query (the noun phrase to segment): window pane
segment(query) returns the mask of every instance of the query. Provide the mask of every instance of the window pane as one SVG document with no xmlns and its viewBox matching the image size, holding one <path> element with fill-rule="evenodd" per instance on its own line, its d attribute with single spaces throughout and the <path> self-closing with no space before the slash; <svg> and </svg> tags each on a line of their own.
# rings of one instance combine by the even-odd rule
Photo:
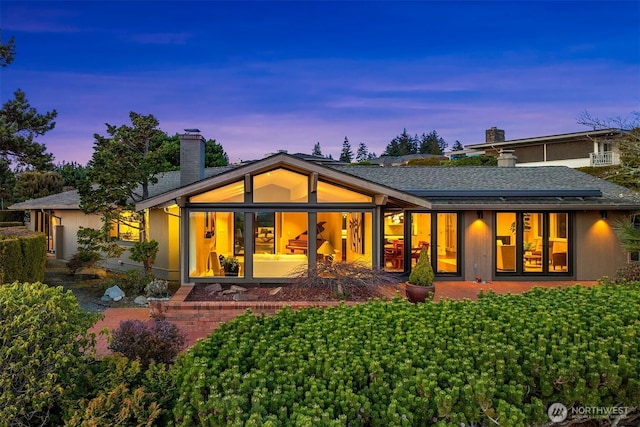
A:
<svg viewBox="0 0 640 427">
<path fill-rule="evenodd" d="M 234 183 L 226 185 L 198 195 L 190 197 L 190 202 L 197 203 L 226 202 L 229 203 L 240 203 L 244 202 L 244 181 L 239 181 Z"/>
<path fill-rule="evenodd" d="M 567 272 L 568 270 L 569 243 L 568 234 L 568 213 L 549 213 L 549 234 L 548 238 L 549 252 L 549 272 Z"/>
<path fill-rule="evenodd" d="M 337 186 L 320 181 L 318 182 L 317 199 L 319 203 L 334 203 L 338 202 L 351 203 L 371 203 L 373 197 L 362 194 Z"/>
<path fill-rule="evenodd" d="M 426 247 L 430 260 L 432 259 L 431 250 L 431 213 L 412 213 L 411 230 L 411 246 L 412 250 L 411 261 L 411 268 L 413 269 L 419 257 L 422 247 Z"/>
<path fill-rule="evenodd" d="M 253 276 L 259 278 L 288 277 L 303 274 L 308 266 L 309 233 L 307 232 L 308 216 L 307 212 L 261 212 L 255 214 L 255 226 L 254 233 L 255 237 L 253 261 Z M 319 236 L 316 229 L 310 235 L 313 242 L 313 236 Z"/>
<path fill-rule="evenodd" d="M 253 201 L 256 203 L 273 203 L 277 202 L 292 203 L 304 203 L 308 202 L 308 177 L 306 176 L 283 169 L 277 169 L 253 177 Z"/>
<path fill-rule="evenodd" d="M 189 241 L 189 273 L 191 277 L 208 277 L 212 276 L 231 277 L 244 277 L 244 255 L 235 251 L 237 226 L 235 222 L 236 214 L 243 215 L 239 212 L 204 212 L 192 211 L 189 215 L 189 228 L 190 232 Z"/>
<path fill-rule="evenodd" d="M 386 212 L 384 218 L 384 268 L 388 271 L 404 271 L 404 213 L 400 212 Z M 430 218 L 428 224 L 422 222 L 420 225 L 427 228 L 426 229 L 430 235 Z"/>
<path fill-rule="evenodd" d="M 496 213 L 496 272 L 516 272 L 516 214 L 512 212 L 504 213 Z"/>
<path fill-rule="evenodd" d="M 457 219 L 457 213 L 437 213 L 437 251 L 436 258 L 437 272 L 457 272 L 457 244 L 458 240 Z"/>
<path fill-rule="evenodd" d="M 543 214 L 539 213 L 522 213 L 523 245 L 523 264 L 525 272 L 543 272 L 544 256 L 543 221 Z"/>
</svg>

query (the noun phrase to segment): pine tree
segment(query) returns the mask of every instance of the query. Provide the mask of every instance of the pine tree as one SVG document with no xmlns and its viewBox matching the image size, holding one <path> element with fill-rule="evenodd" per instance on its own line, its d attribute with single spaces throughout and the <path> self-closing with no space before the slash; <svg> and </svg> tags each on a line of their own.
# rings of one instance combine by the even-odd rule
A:
<svg viewBox="0 0 640 427">
<path fill-rule="evenodd" d="M 360 142 L 357 150 L 356 159 L 357 162 L 362 162 L 366 161 L 370 159 L 368 149 L 365 143 L 364 142 Z"/>
<path fill-rule="evenodd" d="M 418 150 L 417 136 L 411 137 L 407 132 L 406 127 L 402 133 L 394 138 L 387 146 L 383 155 L 392 156 L 399 156 L 411 154 L 416 154 Z"/>
<path fill-rule="evenodd" d="M 348 163 L 352 163 L 351 162 L 353 158 L 353 153 L 349 142 L 347 137 L 345 136 L 339 161 Z"/>
<path fill-rule="evenodd" d="M 315 156 L 318 156 L 323 157 L 321 149 L 320 144 L 319 142 L 316 142 L 313 149 L 311 154 Z"/>
</svg>

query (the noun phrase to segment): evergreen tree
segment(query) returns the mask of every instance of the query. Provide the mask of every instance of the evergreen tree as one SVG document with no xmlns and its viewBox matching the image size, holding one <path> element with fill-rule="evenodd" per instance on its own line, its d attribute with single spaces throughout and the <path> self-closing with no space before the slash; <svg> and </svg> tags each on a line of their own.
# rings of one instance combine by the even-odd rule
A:
<svg viewBox="0 0 640 427">
<path fill-rule="evenodd" d="M 466 157 L 466 154 L 453 154 L 457 151 L 461 151 L 464 150 L 463 146 L 459 140 L 456 140 L 453 146 L 452 147 L 452 153 L 450 156 L 451 160 L 457 160 L 461 158 Z"/>
<path fill-rule="evenodd" d="M 87 175 L 86 168 L 75 162 L 68 163 L 64 161 L 58 164 L 54 167 L 54 171 L 58 173 L 61 177 L 63 189 L 65 187 L 78 188 L 81 182 L 85 181 Z"/>
<path fill-rule="evenodd" d="M 412 154 L 416 154 L 418 146 L 417 141 L 417 137 L 411 137 L 407 132 L 406 127 L 402 133 L 394 138 L 387 146 L 383 154 L 387 156 L 399 156 Z"/>
<path fill-rule="evenodd" d="M 353 158 L 353 152 L 347 137 L 345 136 L 339 161 L 344 162 L 351 163 L 351 162 Z"/>
<path fill-rule="evenodd" d="M 160 132 L 157 137 L 152 140 L 152 151 L 158 151 L 159 162 L 161 162 L 160 171 L 174 171 L 180 169 L 180 138 L 179 134 L 169 137 L 165 132 Z M 228 156 L 221 145 L 217 143 L 215 139 L 210 139 L 205 141 L 205 167 L 227 166 L 229 162 Z"/>
<path fill-rule="evenodd" d="M 361 162 L 366 161 L 370 159 L 368 149 L 365 143 L 364 142 L 360 142 L 357 151 L 356 156 L 356 160 L 357 162 Z"/>
<path fill-rule="evenodd" d="M 420 139 L 419 149 L 419 153 L 423 154 L 442 155 L 448 144 L 444 140 L 444 139 L 438 136 L 437 132 L 434 130 L 428 134 L 423 133 Z"/>
<path fill-rule="evenodd" d="M 29 165 L 38 170 L 53 170 L 52 154 L 46 153 L 46 146 L 33 141 L 37 136 L 41 136 L 55 127 L 54 119 L 58 115 L 55 110 L 41 115 L 28 103 L 25 93 L 19 89 L 14 92 L 14 99 L 7 101 L 0 110 L 0 157 L 10 164 L 13 160 L 20 166 Z M 0 67 L 4 68 L 13 61 L 15 54 L 14 38 L 12 37 L 6 45 L 0 39 Z"/>
<path fill-rule="evenodd" d="M 53 194 L 60 193 L 63 187 L 61 175 L 56 172 L 48 171 L 34 171 L 36 170 L 17 173 L 14 194 L 15 201 L 18 202 L 36 198 L 44 197 Z"/>
<path fill-rule="evenodd" d="M 316 142 L 313 149 L 311 154 L 315 156 L 318 156 L 323 157 L 321 149 L 320 144 L 319 142 Z"/>
<path fill-rule="evenodd" d="M 162 137 L 163 132 L 158 127 L 159 123 L 153 115 L 144 116 L 131 111 L 130 116 L 132 126 L 123 125 L 119 127 L 107 124 L 107 138 L 95 133 L 94 153 L 87 166 L 87 180 L 83 182 L 79 189 L 81 200 L 81 209 L 86 213 L 102 213 L 106 235 L 113 221 L 129 222 L 131 212 L 135 212 L 135 203 L 149 197 L 149 185 L 157 183 L 157 175 L 161 170 L 162 162 L 160 150 L 152 150 L 154 139 Z M 141 240 L 145 242 L 145 216 L 139 212 L 130 225 L 139 224 Z"/>
</svg>

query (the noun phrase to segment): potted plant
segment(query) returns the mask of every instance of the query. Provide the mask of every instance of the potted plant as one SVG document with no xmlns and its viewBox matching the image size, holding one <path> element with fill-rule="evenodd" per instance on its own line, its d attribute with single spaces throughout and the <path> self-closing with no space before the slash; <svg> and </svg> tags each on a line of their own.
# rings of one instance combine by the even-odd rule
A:
<svg viewBox="0 0 640 427">
<path fill-rule="evenodd" d="M 406 292 L 408 300 L 415 303 L 421 302 L 425 302 L 430 296 L 432 299 L 435 292 L 435 286 L 433 285 L 434 273 L 428 254 L 426 247 L 422 247 L 420 254 L 415 266 L 409 276 L 409 280 L 406 286 Z"/>
<path fill-rule="evenodd" d="M 225 276 L 238 276 L 240 267 L 240 263 L 238 259 L 234 257 L 230 256 L 231 257 L 226 257 L 220 254 L 220 263 L 225 273 Z"/>
</svg>

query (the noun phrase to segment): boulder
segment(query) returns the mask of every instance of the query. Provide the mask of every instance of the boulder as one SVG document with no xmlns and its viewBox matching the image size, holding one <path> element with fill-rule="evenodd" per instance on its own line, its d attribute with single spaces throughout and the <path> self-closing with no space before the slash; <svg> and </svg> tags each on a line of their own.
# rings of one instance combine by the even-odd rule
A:
<svg viewBox="0 0 640 427">
<path fill-rule="evenodd" d="M 106 290 L 104 295 L 109 297 L 110 298 L 114 301 L 120 301 L 125 295 L 124 291 L 123 291 L 116 285 L 114 285 Z"/>
<path fill-rule="evenodd" d="M 205 287 L 205 291 L 210 295 L 215 293 L 218 292 L 222 291 L 222 287 L 220 283 L 213 283 L 215 284 L 211 284 Z"/>
<path fill-rule="evenodd" d="M 148 302 L 146 297 L 142 296 L 138 296 L 134 299 L 134 303 L 137 305 L 144 306 L 148 306 Z"/>
</svg>

